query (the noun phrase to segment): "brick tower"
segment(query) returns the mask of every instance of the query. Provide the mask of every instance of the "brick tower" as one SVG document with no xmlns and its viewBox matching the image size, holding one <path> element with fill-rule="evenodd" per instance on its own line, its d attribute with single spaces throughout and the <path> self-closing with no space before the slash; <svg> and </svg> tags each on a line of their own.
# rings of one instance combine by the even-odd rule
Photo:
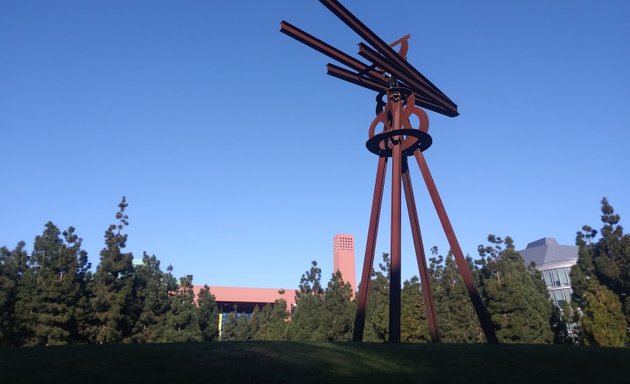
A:
<svg viewBox="0 0 630 384">
<path fill-rule="evenodd" d="M 333 236 L 333 247 L 334 271 L 340 271 L 344 281 L 350 283 L 354 294 L 357 288 L 356 283 L 355 261 L 354 254 L 354 239 L 353 235 L 341 234 Z"/>
</svg>

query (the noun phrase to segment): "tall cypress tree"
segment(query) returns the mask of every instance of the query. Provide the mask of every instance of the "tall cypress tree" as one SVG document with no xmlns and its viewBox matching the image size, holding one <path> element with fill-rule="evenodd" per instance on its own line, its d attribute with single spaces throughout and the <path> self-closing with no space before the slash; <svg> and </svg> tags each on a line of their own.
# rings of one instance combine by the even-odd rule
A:
<svg viewBox="0 0 630 384">
<path fill-rule="evenodd" d="M 33 254 L 30 259 L 30 265 L 21 281 L 18 291 L 18 301 L 16 305 L 16 314 L 20 322 L 24 345 L 55 345 L 66 344 L 77 341 L 78 335 L 77 310 L 79 306 L 79 300 L 84 296 L 85 280 L 89 267 L 86 251 L 81 250 L 81 240 L 74 232 L 72 227 L 63 233 L 64 238 L 60 238 L 60 231 L 52 222 L 48 222 L 42 235 L 36 237 Z"/>
<path fill-rule="evenodd" d="M 124 211 L 127 207 L 126 198 L 123 197 L 115 216 L 117 223 L 110 225 L 105 233 L 105 247 L 100 253 L 100 263 L 95 274 L 93 283 L 91 287 L 91 306 L 94 317 L 89 332 L 93 341 L 99 343 L 118 343 L 129 340 L 135 319 L 134 320 L 133 276 L 132 253 L 124 253 L 128 235 L 123 233 L 123 229 L 128 225 L 128 217 Z"/>
<path fill-rule="evenodd" d="M 531 267 L 526 267 L 520 254 L 515 251 L 512 239 L 508 236 L 505 240 L 490 234 L 487 239 L 491 244 L 487 246 L 479 246 L 480 257 L 488 257 L 482 269 L 482 278 L 483 294 L 500 343 L 550 343 L 554 340 L 550 324 L 552 312 L 552 305 L 545 287 L 541 282 L 540 275 Z"/>
<path fill-rule="evenodd" d="M 19 242 L 15 248 L 11 251 L 5 247 L 0 247 L 0 347 L 5 346 L 13 346 L 19 344 L 19 336 L 18 323 L 15 314 L 15 307 L 17 299 L 18 289 L 18 285 L 27 268 L 27 263 L 28 259 L 27 254 L 24 250 L 25 242 Z"/>
</svg>

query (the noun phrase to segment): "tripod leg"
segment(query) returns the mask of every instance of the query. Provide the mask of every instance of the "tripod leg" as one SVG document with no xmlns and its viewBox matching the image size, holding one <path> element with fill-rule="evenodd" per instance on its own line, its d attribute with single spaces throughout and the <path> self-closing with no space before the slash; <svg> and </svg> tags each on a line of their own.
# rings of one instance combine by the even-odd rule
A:
<svg viewBox="0 0 630 384">
<path fill-rule="evenodd" d="M 401 188 L 402 160 L 403 156 L 402 151 L 402 143 L 399 138 L 392 148 L 392 192 L 391 225 L 391 245 L 390 289 L 389 328 L 389 343 L 400 343 L 401 304 Z"/>
<path fill-rule="evenodd" d="M 455 257 L 455 260 L 468 292 L 484 333 L 488 342 L 493 344 L 498 342 L 490 316 L 477 290 L 468 264 L 464 257 L 460 246 L 453 229 L 425 159 L 421 151 L 417 150 L 414 153 L 430 195 L 434 205 L 452 251 Z"/>
<path fill-rule="evenodd" d="M 420 275 L 421 281 L 422 291 L 430 334 L 432 342 L 440 342 L 438 322 L 437 320 L 428 271 L 426 263 L 426 258 L 420 228 L 416 205 L 412 186 L 408 168 L 408 163 L 405 156 L 403 160 L 402 180 L 413 238 Z"/>
<path fill-rule="evenodd" d="M 361 279 L 358 297 L 358 301 L 353 334 L 353 341 L 358 342 L 362 342 L 364 329 L 367 304 L 374 258 L 377 235 L 381 209 L 387 162 L 387 157 L 379 157 L 377 168 L 376 179 L 374 191 L 365 253 Z"/>
</svg>

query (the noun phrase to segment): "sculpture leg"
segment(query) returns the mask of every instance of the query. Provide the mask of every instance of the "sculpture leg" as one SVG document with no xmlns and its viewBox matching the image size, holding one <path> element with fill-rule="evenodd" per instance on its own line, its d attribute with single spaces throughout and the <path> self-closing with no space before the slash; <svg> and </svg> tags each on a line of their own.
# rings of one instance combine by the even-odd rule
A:
<svg viewBox="0 0 630 384">
<path fill-rule="evenodd" d="M 468 264 L 464 257 L 460 246 L 446 212 L 442 201 L 425 159 L 421 151 L 415 150 L 414 154 L 419 166 L 425 182 L 443 228 L 452 251 L 455 257 L 456 264 L 461 275 L 480 322 L 482 328 L 488 342 L 493 344 L 498 342 L 490 316 L 476 288 L 473 277 Z"/>
<path fill-rule="evenodd" d="M 365 253 L 361 279 L 358 297 L 358 301 L 353 334 L 353 341 L 357 342 L 361 342 L 363 338 L 366 312 L 375 251 L 382 200 L 387 164 L 387 157 L 379 157 L 374 191 Z"/>
<path fill-rule="evenodd" d="M 419 222 L 415 200 L 408 168 L 408 163 L 406 157 L 403 160 L 402 179 L 410 223 L 421 281 L 422 292 L 429 329 L 432 342 L 440 342 L 438 321 L 437 320 L 428 271 Z"/>
<path fill-rule="evenodd" d="M 401 299 L 401 192 L 402 154 L 402 144 L 400 138 L 395 138 L 395 143 L 392 149 L 392 198 L 391 221 L 391 241 L 390 291 L 389 326 L 389 343 L 400 343 Z"/>
</svg>

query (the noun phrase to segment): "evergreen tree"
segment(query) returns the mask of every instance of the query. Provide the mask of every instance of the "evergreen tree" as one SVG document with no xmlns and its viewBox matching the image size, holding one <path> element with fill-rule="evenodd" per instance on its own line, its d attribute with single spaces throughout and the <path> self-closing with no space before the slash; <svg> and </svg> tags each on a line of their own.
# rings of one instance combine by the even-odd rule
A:
<svg viewBox="0 0 630 384">
<path fill-rule="evenodd" d="M 630 302 L 628 298 L 630 294 L 630 234 L 623 234 L 623 228 L 619 224 L 620 216 L 616 214 L 606 198 L 603 198 L 601 203 L 602 219 L 601 237 L 595 242 L 597 231 L 588 226 L 584 226 L 581 231 L 577 233 L 576 242 L 579 248 L 577 264 L 572 268 L 571 277 L 573 292 L 573 300 L 579 308 L 585 309 L 588 305 L 590 311 L 584 310 L 584 315 L 582 319 L 584 342 L 591 343 L 604 339 L 592 336 L 593 331 L 585 329 L 590 325 L 599 323 L 595 319 L 590 317 L 598 314 L 600 323 L 605 318 L 603 308 L 595 303 L 589 303 L 587 299 L 601 298 L 611 305 L 607 310 L 609 319 L 617 319 L 620 314 L 610 312 L 616 310 L 616 301 L 621 303 L 620 313 L 625 317 L 626 329 L 630 331 Z M 617 296 L 617 301 L 613 300 L 607 296 L 611 293 Z M 603 285 L 607 290 L 602 289 L 599 285 Z M 630 339 L 630 335 L 626 335 L 626 340 Z M 612 339 L 606 339 L 608 344 Z"/>
<path fill-rule="evenodd" d="M 239 312 L 237 305 L 234 305 L 233 311 L 228 314 L 227 318 L 224 322 L 220 340 L 225 341 L 243 341 L 252 340 L 256 332 L 258 314 L 260 311 L 258 307 L 254 307 L 254 313 L 248 317 L 245 312 Z"/>
<path fill-rule="evenodd" d="M 626 296 L 630 294 L 630 235 L 624 235 L 622 226 L 618 224 L 620 220 L 620 216 L 614 213 L 614 210 L 605 197 L 601 201 L 602 207 L 601 209 L 602 213 L 601 219 L 603 223 L 601 230 L 601 237 L 592 249 L 592 256 L 595 266 L 595 270 L 598 280 L 618 296 Z"/>
<path fill-rule="evenodd" d="M 340 271 L 336 271 L 332 276 L 325 291 L 322 303 L 322 308 L 320 316 L 320 321 L 321 333 L 327 341 L 350 341 L 352 338 L 354 319 L 356 309 L 352 297 L 352 288 L 350 284 L 343 281 Z"/>
<path fill-rule="evenodd" d="M 275 301 L 273 305 L 267 304 L 260 311 L 257 317 L 255 317 L 258 321 L 255 335 L 254 333 L 253 340 L 274 341 L 286 340 L 287 327 L 288 323 L 288 317 L 287 304 L 285 300 L 281 299 Z"/>
<path fill-rule="evenodd" d="M 582 329 L 585 345 L 591 345 L 610 346 L 619 347 L 624 346 L 626 341 L 626 323 L 621 308 L 621 304 L 617 296 L 609 289 L 593 280 L 584 295 L 584 314 L 582 318 Z"/>
<path fill-rule="evenodd" d="M 26 272 L 28 259 L 27 254 L 24 250 L 25 242 L 19 242 L 13 251 L 9 251 L 6 247 L 0 247 L 0 347 L 7 346 L 13 346 L 19 344 L 19 336 L 18 325 L 15 314 L 15 308 L 18 292 L 18 285 L 23 274 Z"/>
<path fill-rule="evenodd" d="M 171 297 L 170 311 L 166 314 L 166 329 L 164 334 L 166 342 L 197 342 L 202 341 L 203 337 L 199 324 L 198 314 L 195 299 L 192 282 L 192 275 L 188 275 L 179 279 L 180 283 L 175 295 Z"/>
<path fill-rule="evenodd" d="M 288 332 L 289 339 L 293 340 L 308 341 L 322 341 L 326 339 L 323 333 L 322 318 L 323 291 L 321 287 L 321 269 L 317 266 L 317 262 L 313 261 L 310 269 L 303 274 L 299 286 L 300 290 L 296 295 L 296 306 L 293 311 L 290 322 Z"/>
<path fill-rule="evenodd" d="M 166 329 L 166 317 L 170 310 L 170 301 L 169 292 L 174 292 L 177 288 L 176 281 L 170 273 L 164 273 L 160 268 L 160 262 L 154 255 L 150 256 L 145 252 L 143 255 L 143 263 L 135 269 L 134 276 L 134 309 L 136 312 L 133 317 L 137 319 L 133 327 L 131 334 L 131 338 L 134 342 L 141 343 L 150 343 L 160 341 L 164 339 L 163 335 Z"/>
<path fill-rule="evenodd" d="M 446 259 L 438 253 L 437 247 L 433 247 L 430 261 L 429 270 L 440 332 L 442 342 L 460 343 L 483 342 L 485 337 L 456 264 L 452 252 L 448 253 Z"/>
<path fill-rule="evenodd" d="M 81 240 L 75 233 L 72 227 L 63 233 L 64 239 L 60 237 L 60 231 L 52 222 L 48 222 L 42 235 L 36 237 L 33 254 L 30 259 L 29 267 L 20 282 L 18 289 L 18 299 L 16 305 L 16 315 L 20 323 L 22 340 L 23 344 L 27 346 L 68 344 L 77 340 L 79 332 L 79 326 L 76 316 L 80 298 L 85 295 L 85 281 L 89 266 L 86 252 L 81 249 Z"/>
<path fill-rule="evenodd" d="M 219 310 L 214 296 L 207 285 L 205 285 L 199 292 L 197 298 L 197 306 L 199 325 L 204 341 L 216 340 L 218 336 L 218 322 Z"/>
<path fill-rule="evenodd" d="M 575 303 L 567 300 L 560 308 L 554 305 L 551 320 L 551 327 L 554 334 L 554 344 L 576 344 L 581 338 L 580 334 L 581 330 L 578 326 L 579 322 L 579 312 L 577 311 L 577 307 Z"/>
<path fill-rule="evenodd" d="M 389 300 L 390 278 L 390 260 L 388 252 L 382 254 L 383 261 L 379 265 L 379 271 L 373 270 L 370 286 L 368 305 L 367 306 L 363 340 L 370 342 L 384 342 L 389 340 Z"/>
<path fill-rule="evenodd" d="M 428 325 L 420 281 L 417 276 L 413 276 L 411 279 L 404 281 L 401 293 L 401 342 L 426 342 L 430 341 Z"/>
<path fill-rule="evenodd" d="M 237 324 L 237 308 L 238 307 L 234 306 L 233 311 L 228 314 L 224 321 L 222 325 L 222 330 L 220 338 L 221 341 L 238 341 L 236 330 Z"/>
<path fill-rule="evenodd" d="M 526 267 L 519 253 L 515 251 L 512 239 L 506 236 L 505 240 L 490 234 L 487 240 L 492 244 L 486 247 L 479 245 L 479 253 L 482 258 L 488 257 L 481 272 L 482 276 L 483 294 L 500 343 L 550 343 L 554 339 L 550 324 L 552 312 L 552 305 L 545 287 L 541 282 L 540 274 L 532 267 Z"/>
<path fill-rule="evenodd" d="M 134 269 L 132 264 L 133 254 L 123 252 L 127 241 L 127 234 L 121 233 L 128 224 L 128 217 L 125 212 L 127 205 L 125 196 L 123 197 L 116 215 L 117 223 L 109 226 L 105 233 L 105 247 L 100 254 L 100 263 L 95 274 L 91 290 L 91 305 L 93 316 L 91 326 L 88 330 L 90 339 L 98 343 L 118 343 L 129 340 L 132 328 L 135 323 L 134 315 L 133 276 Z"/>
</svg>

